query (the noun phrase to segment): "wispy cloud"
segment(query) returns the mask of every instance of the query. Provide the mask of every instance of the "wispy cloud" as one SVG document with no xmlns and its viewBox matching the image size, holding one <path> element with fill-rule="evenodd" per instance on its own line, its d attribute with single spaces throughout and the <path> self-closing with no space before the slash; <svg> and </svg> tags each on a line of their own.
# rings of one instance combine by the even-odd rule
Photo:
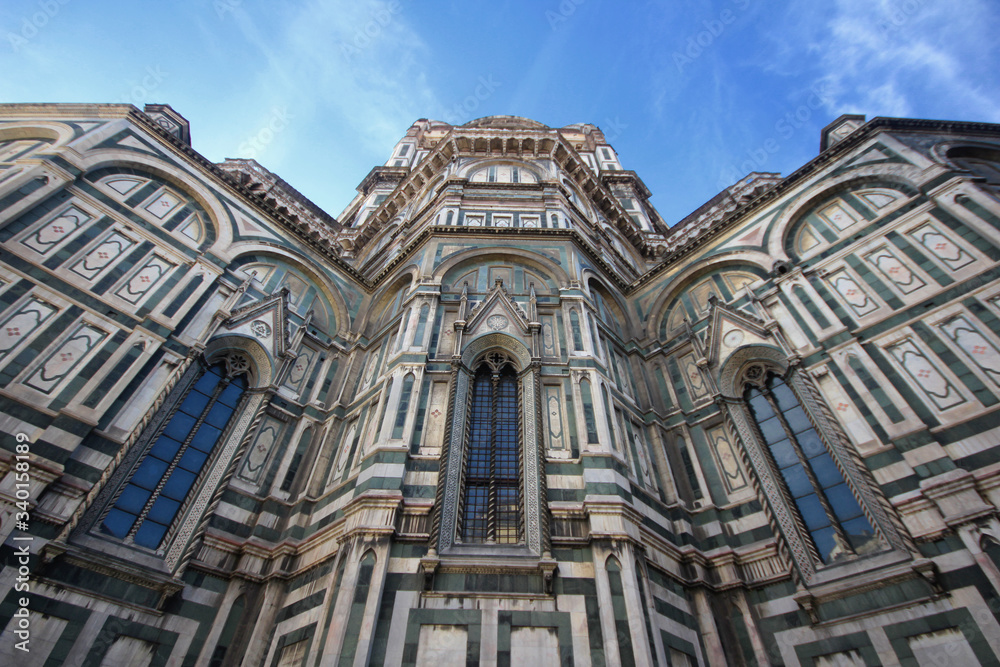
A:
<svg viewBox="0 0 1000 667">
<path fill-rule="evenodd" d="M 937 99 L 942 113 L 983 120 L 1000 121 L 1000 92 L 986 82 L 996 76 L 991 70 L 995 61 L 997 18 L 996 7 L 986 0 L 963 0 L 956 2 L 941 2 L 934 0 L 836 0 L 825 36 L 815 47 L 821 54 L 822 75 L 828 85 L 831 110 L 836 113 L 861 112 L 870 115 L 913 115 L 916 109 L 926 109 L 928 100 Z"/>
<path fill-rule="evenodd" d="M 266 107 L 278 104 L 303 105 L 303 113 L 328 114 L 329 120 L 349 129 L 371 149 L 384 151 L 423 110 L 437 105 L 436 96 L 427 82 L 426 65 L 429 49 L 406 19 L 411 4 L 403 0 L 371 0 L 359 3 L 333 0 L 318 0 L 309 3 L 283 20 L 280 26 L 269 25 L 264 32 L 247 13 L 240 12 L 235 16 L 247 41 L 256 46 L 267 59 L 267 68 L 258 74 L 253 97 Z"/>
</svg>

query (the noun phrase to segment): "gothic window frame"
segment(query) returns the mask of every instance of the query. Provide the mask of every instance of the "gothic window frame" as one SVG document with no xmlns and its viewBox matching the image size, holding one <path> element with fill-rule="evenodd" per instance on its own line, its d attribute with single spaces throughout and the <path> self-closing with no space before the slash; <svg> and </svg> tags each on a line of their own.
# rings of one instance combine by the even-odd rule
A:
<svg viewBox="0 0 1000 667">
<path fill-rule="evenodd" d="M 851 443 L 825 407 L 818 391 L 802 369 L 788 361 L 776 348 L 751 346 L 743 348 L 726 361 L 719 376 L 719 385 L 735 439 L 743 452 L 748 473 L 780 531 L 779 536 L 805 584 L 817 585 L 911 558 L 907 546 L 877 495 L 877 488 L 855 456 Z M 774 462 L 744 396 L 744 386 L 765 381 L 770 374 L 780 377 L 792 392 L 881 543 L 881 550 L 825 563 L 814 547 L 808 530 Z"/>
<path fill-rule="evenodd" d="M 466 445 L 464 453 L 457 539 L 466 544 L 521 544 L 523 537 L 524 514 L 520 507 L 523 496 L 521 472 L 523 444 L 520 423 L 518 373 L 512 359 L 502 352 L 494 350 L 481 357 L 475 365 L 468 419 Z"/>
<path fill-rule="evenodd" d="M 251 422 L 263 403 L 271 370 L 262 350 L 250 349 L 233 339 L 221 340 L 213 341 L 205 353 L 187 367 L 128 451 L 83 517 L 71 538 L 73 543 L 116 557 L 142 564 L 155 570 L 177 568 L 207 504 L 205 500 L 213 494 L 226 469 L 238 462 L 243 442 L 251 431 Z M 133 524 L 124 539 L 101 529 L 105 519 L 113 511 L 126 488 L 186 399 L 210 370 L 220 365 L 225 367 L 222 385 L 227 385 L 239 375 L 246 379 L 239 398 L 217 436 L 156 547 L 148 547 L 128 539 L 140 528 Z M 170 476 L 165 474 L 143 507 L 149 509 L 160 495 Z M 173 458 L 168 473 L 177 468 L 189 444 L 185 443 Z M 202 415 L 207 415 L 218 402 L 213 400 L 206 405 Z M 135 524 L 141 524 L 147 516 L 139 515 Z"/>
<path fill-rule="evenodd" d="M 478 337 L 466 346 L 460 358 L 454 361 L 452 382 L 453 392 L 446 437 L 446 450 L 441 454 L 445 463 L 439 484 L 441 497 L 440 523 L 433 538 L 432 547 L 441 557 L 456 556 L 485 556 L 540 557 L 548 550 L 546 524 L 543 514 L 543 461 L 539 433 L 539 365 L 532 362 L 530 351 L 521 341 L 507 334 L 493 333 Z M 520 467 L 522 518 L 521 539 L 516 543 L 465 542 L 460 538 L 459 517 L 462 506 L 466 452 L 468 446 L 469 412 L 475 371 L 483 359 L 496 352 L 504 356 L 515 372 L 518 386 Z"/>
</svg>

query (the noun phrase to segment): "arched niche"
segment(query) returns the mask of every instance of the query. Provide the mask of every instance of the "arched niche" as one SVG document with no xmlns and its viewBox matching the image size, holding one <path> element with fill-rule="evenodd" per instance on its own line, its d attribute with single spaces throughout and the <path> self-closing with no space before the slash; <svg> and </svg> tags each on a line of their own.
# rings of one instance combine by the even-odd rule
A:
<svg viewBox="0 0 1000 667">
<path fill-rule="evenodd" d="M 373 296 L 368 309 L 366 324 L 364 328 L 367 335 L 374 336 L 379 332 L 401 312 L 403 303 L 409 292 L 416 283 L 416 266 L 396 277 L 381 290 Z"/>
<path fill-rule="evenodd" d="M 193 202 L 202 210 L 205 217 L 206 238 L 199 242 L 191 241 L 202 252 L 210 251 L 224 260 L 232 259 L 233 233 L 228 212 L 216 195 L 202 182 L 179 171 L 176 167 L 154 156 L 118 149 L 95 150 L 87 153 L 84 160 L 85 179 L 99 184 L 103 178 L 116 174 L 131 175 L 156 181 Z M 122 201 L 128 197 L 110 188 L 98 185 L 112 198 Z M 139 210 L 150 202 L 141 202 Z"/>
<path fill-rule="evenodd" d="M 476 161 L 465 167 L 458 173 L 473 183 L 531 184 L 538 184 L 543 178 L 536 168 L 524 162 L 513 160 L 493 160 L 489 161 Z"/>
<path fill-rule="evenodd" d="M 351 325 L 351 317 L 343 294 L 345 290 L 327 278 L 305 257 L 289 249 L 255 243 L 237 244 L 234 250 L 235 258 L 229 268 L 243 280 L 254 274 L 254 281 L 250 286 L 262 296 L 273 293 L 284 286 L 290 288 L 289 308 L 303 318 L 310 309 L 314 311 L 313 324 L 332 337 L 346 335 Z"/>
<path fill-rule="evenodd" d="M 511 267 L 511 279 L 504 281 L 505 288 L 512 293 L 527 294 L 530 284 L 534 283 L 535 294 L 558 294 L 559 289 L 568 285 L 569 281 L 568 276 L 562 268 L 550 259 L 530 250 L 518 249 L 516 254 L 506 248 L 474 248 L 456 253 L 443 261 L 434 269 L 434 277 L 440 281 L 443 291 L 462 292 L 463 282 L 469 282 L 469 289 L 473 291 L 489 289 L 494 283 L 489 273 L 489 266 Z M 519 267 L 525 272 L 523 280 L 518 283 L 513 269 Z M 468 275 L 476 271 L 476 282 L 469 281 Z"/>
<path fill-rule="evenodd" d="M 584 282 L 599 319 L 618 334 L 621 339 L 627 339 L 632 331 L 632 323 L 626 303 L 622 302 L 616 293 L 606 287 L 603 281 L 589 272 L 585 273 Z"/>
<path fill-rule="evenodd" d="M 766 279 L 769 275 L 761 264 L 731 259 L 724 259 L 695 267 L 675 279 L 673 287 L 665 291 L 662 300 L 651 309 L 650 323 L 654 325 L 650 332 L 665 340 L 679 331 L 685 318 L 690 322 L 697 321 L 707 313 L 709 298 L 714 296 L 722 302 L 731 302 L 739 292 L 758 280 Z M 753 253 L 763 260 L 768 259 L 760 253 Z"/>
<path fill-rule="evenodd" d="M 841 239 L 854 236 L 874 220 L 919 194 L 918 184 L 923 170 L 913 166 L 897 164 L 876 164 L 857 168 L 824 182 L 780 213 L 772 223 L 768 239 L 768 251 L 775 260 L 785 259 L 795 261 L 809 257 Z"/>
</svg>

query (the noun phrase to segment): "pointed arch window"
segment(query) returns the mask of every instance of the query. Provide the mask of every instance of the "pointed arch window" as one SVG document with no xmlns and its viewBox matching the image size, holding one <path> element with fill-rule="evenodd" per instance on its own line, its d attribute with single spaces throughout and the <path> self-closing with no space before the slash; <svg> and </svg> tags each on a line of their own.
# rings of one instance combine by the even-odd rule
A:
<svg viewBox="0 0 1000 667">
<path fill-rule="evenodd" d="M 791 387 L 776 374 L 756 365 L 747 370 L 743 395 L 754 426 L 777 478 L 794 505 L 819 558 L 825 565 L 878 551 L 884 547 L 854 493 Z"/>
<path fill-rule="evenodd" d="M 165 424 L 103 518 L 99 529 L 105 534 L 148 549 L 158 548 L 235 413 L 248 387 L 247 374 L 249 363 L 245 357 L 234 353 L 226 361 L 207 368 L 195 383 Z"/>
<path fill-rule="evenodd" d="M 460 513 L 459 534 L 463 542 L 516 544 L 522 541 L 520 432 L 518 375 L 509 358 L 501 353 L 490 353 L 476 368 L 472 385 L 468 435 L 463 473 L 464 483 Z"/>
</svg>

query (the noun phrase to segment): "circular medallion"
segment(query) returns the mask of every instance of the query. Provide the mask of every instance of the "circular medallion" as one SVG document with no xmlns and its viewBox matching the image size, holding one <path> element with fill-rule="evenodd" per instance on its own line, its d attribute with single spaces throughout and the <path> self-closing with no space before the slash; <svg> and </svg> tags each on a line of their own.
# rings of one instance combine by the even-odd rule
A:
<svg viewBox="0 0 1000 667">
<path fill-rule="evenodd" d="M 487 326 L 494 331 L 499 331 L 505 329 L 508 324 L 507 318 L 501 315 L 492 315 L 487 320 Z"/>
<path fill-rule="evenodd" d="M 725 335 L 723 339 L 724 344 L 730 348 L 734 348 L 741 344 L 744 339 L 744 332 L 737 330 L 732 330 Z"/>
<path fill-rule="evenodd" d="M 269 337 L 271 334 L 271 328 L 268 324 L 261 320 L 256 320 L 251 323 L 251 330 L 256 337 L 263 339 Z"/>
</svg>

